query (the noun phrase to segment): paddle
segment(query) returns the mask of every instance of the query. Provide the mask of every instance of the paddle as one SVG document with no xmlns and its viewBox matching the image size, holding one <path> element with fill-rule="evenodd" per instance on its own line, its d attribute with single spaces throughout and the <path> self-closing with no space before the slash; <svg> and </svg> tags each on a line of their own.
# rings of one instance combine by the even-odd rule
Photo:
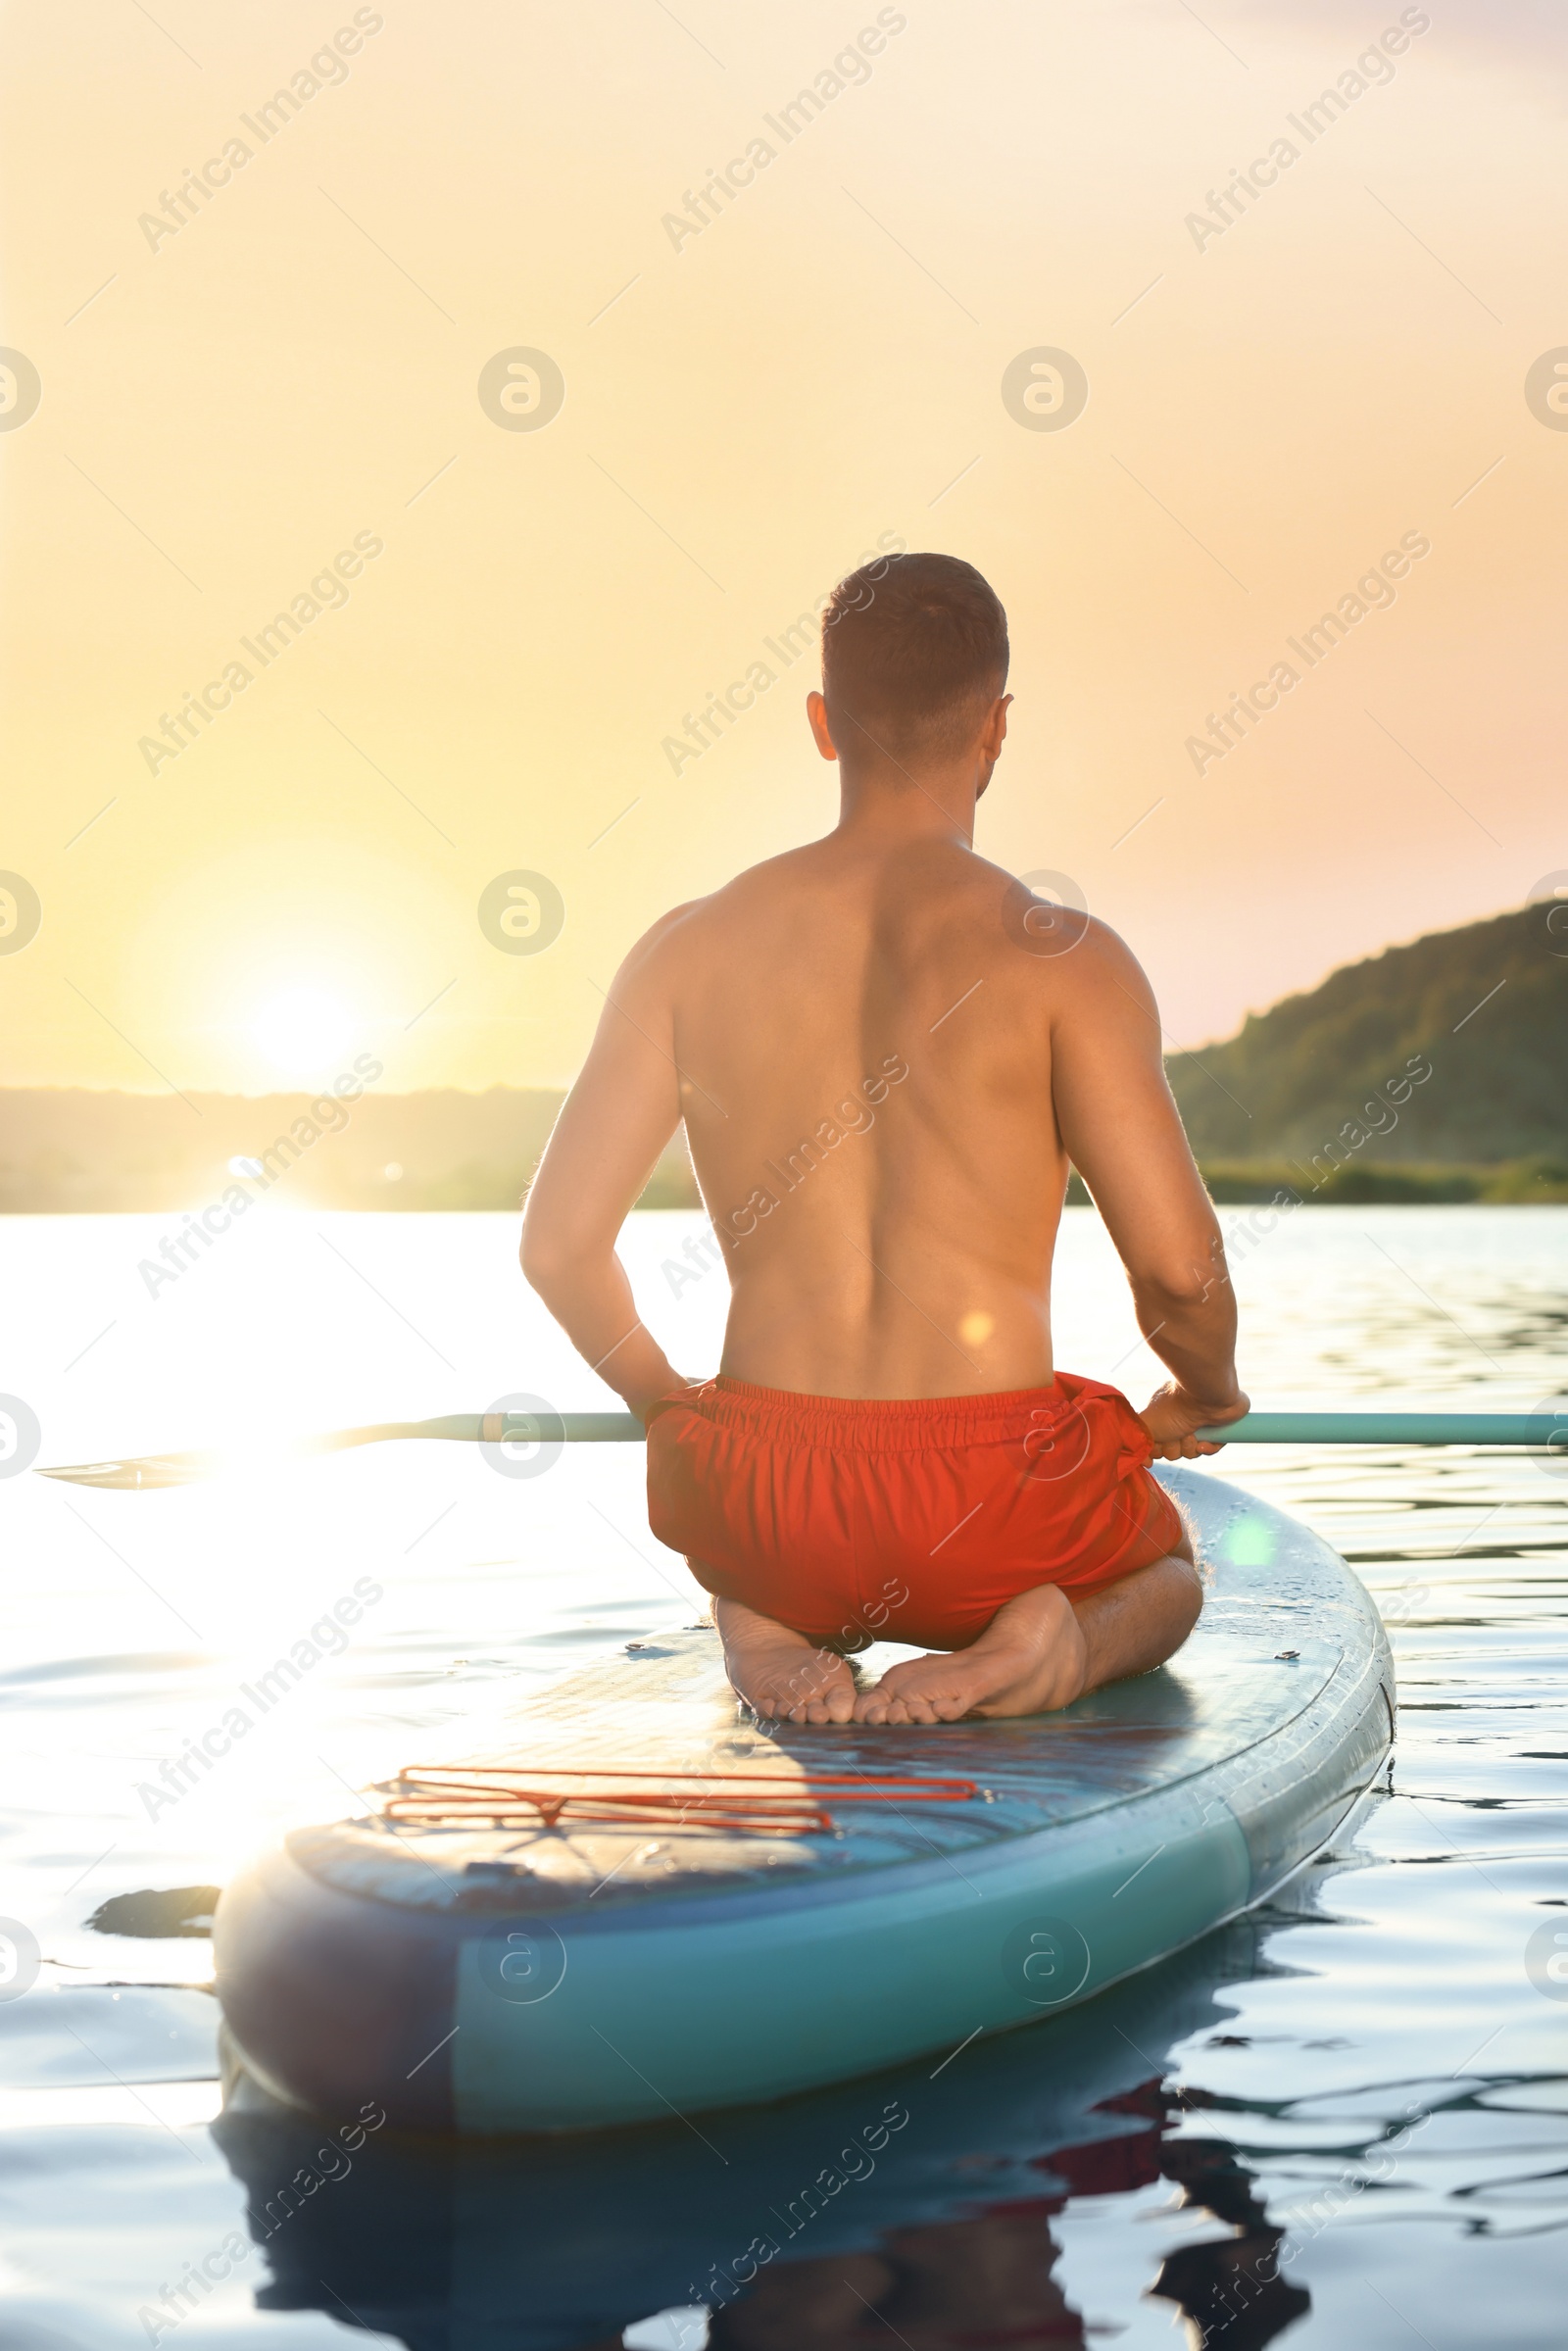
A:
<svg viewBox="0 0 1568 2351">
<path fill-rule="evenodd" d="M 535 1413 L 458 1414 L 415 1422 L 393 1422 L 319 1434 L 286 1442 L 280 1448 L 285 1455 L 299 1457 L 395 1440 L 440 1440 L 496 1444 L 640 1442 L 646 1434 L 642 1421 L 627 1412 Z M 233 1465 L 236 1455 L 208 1449 L 38 1469 L 37 1474 L 88 1486 L 142 1490 L 195 1483 Z"/>
<path fill-rule="evenodd" d="M 1558 1409 L 1526 1413 L 1367 1412 L 1250 1412 L 1233 1423 L 1197 1433 L 1202 1438 L 1228 1444 L 1506 1446 L 1539 1448 L 1568 1454 L 1568 1404 Z M 304 1456 L 395 1440 L 446 1440 L 497 1444 L 533 1444 L 640 1442 L 646 1434 L 642 1421 L 629 1412 L 544 1412 L 536 1414 L 461 1414 L 416 1422 L 390 1423 L 333 1432 L 297 1441 L 285 1449 Z M 93 1487 L 143 1490 L 188 1484 L 220 1472 L 234 1456 L 205 1450 L 40 1469 L 37 1474 Z"/>
</svg>

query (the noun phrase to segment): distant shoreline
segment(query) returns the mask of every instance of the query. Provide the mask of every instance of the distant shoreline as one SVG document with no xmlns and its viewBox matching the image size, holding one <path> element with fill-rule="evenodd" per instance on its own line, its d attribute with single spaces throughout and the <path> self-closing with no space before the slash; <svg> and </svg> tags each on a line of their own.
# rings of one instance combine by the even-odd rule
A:
<svg viewBox="0 0 1568 2351">
<path fill-rule="evenodd" d="M 1314 1185 L 1310 1168 L 1290 1160 L 1200 1162 L 1211 1197 L 1219 1206 L 1270 1203 L 1307 1204 L 1510 1205 L 1568 1204 L 1568 1161 L 1541 1155 L 1502 1162 L 1406 1164 L 1361 1160 L 1344 1165 Z M 293 1205 L 322 1212 L 517 1212 L 533 1167 L 471 1164 L 423 1180 L 402 1177 L 397 1183 L 333 1181 L 311 1190 L 303 1180 L 291 1192 Z M 106 1171 L 100 1180 L 76 1170 L 0 1186 L 0 1214 L 173 1214 L 200 1204 L 187 1177 L 147 1175 L 127 1182 L 125 1170 Z M 672 1154 L 657 1168 L 635 1209 L 697 1211 L 703 1206 L 692 1172 Z M 1091 1205 L 1089 1195 L 1075 1173 L 1068 1186 L 1068 1205 Z"/>
<path fill-rule="evenodd" d="M 1201 1163 L 1204 1179 L 1217 1204 L 1239 1204 L 1272 1200 L 1281 1193 L 1299 1203 L 1352 1204 L 1375 1203 L 1437 1204 L 1555 1204 L 1568 1202 L 1568 1161 L 1544 1153 L 1498 1162 L 1396 1163 L 1360 1160 L 1337 1167 L 1323 1181 L 1314 1181 L 1312 1170 L 1295 1161 Z"/>
</svg>

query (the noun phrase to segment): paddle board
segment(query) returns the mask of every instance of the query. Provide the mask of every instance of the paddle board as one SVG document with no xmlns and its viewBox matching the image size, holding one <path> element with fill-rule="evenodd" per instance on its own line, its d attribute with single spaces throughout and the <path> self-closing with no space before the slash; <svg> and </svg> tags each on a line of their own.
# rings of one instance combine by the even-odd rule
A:
<svg viewBox="0 0 1568 2351">
<path fill-rule="evenodd" d="M 1074 2006 L 1257 1903 L 1324 1844 L 1378 1771 L 1394 1734 L 1395 1678 L 1381 1622 L 1360 1583 L 1327 1544 L 1283 1512 L 1211 1475 L 1181 1465 L 1156 1469 L 1189 1522 L 1207 1590 L 1198 1629 L 1171 1663 L 1048 1716 L 906 1729 L 761 1727 L 734 1700 L 710 1628 L 651 1637 L 524 1701 L 487 1754 L 409 1763 L 348 1820 L 297 1829 L 224 1889 L 213 1923 L 218 1988 L 239 2062 L 275 2098 L 328 2117 L 381 2110 L 396 2129 L 466 2134 L 587 2130 L 768 2100 L 880 2069 Z"/>
</svg>

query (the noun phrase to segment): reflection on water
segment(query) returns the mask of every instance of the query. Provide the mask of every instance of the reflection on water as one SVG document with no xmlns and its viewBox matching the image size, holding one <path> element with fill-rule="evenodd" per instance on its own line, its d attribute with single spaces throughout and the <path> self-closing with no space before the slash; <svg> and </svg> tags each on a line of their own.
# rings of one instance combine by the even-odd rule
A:
<svg viewBox="0 0 1568 2351">
<path fill-rule="evenodd" d="M 1225 2233 L 1171 2254 L 1151 2288 L 1207 2330 L 1226 2316 L 1237 2350 L 1264 2343 L 1311 2301 L 1280 2263 L 1281 2236 L 1227 2139 L 1173 2137 L 1168 2125 L 1184 2101 L 1161 2082 L 1174 2043 L 1226 2022 L 1218 1991 L 1258 1969 L 1258 1930 L 1246 1921 L 1065 2021 L 963 2054 L 934 2078 L 929 2062 L 758 2113 L 703 2117 L 701 2135 L 677 2124 L 559 2145 L 437 2148 L 367 2138 L 352 2169 L 320 2144 L 322 2134 L 240 2082 L 213 2133 L 247 2192 L 247 2227 L 271 2257 L 267 2309 L 353 2310 L 359 2322 L 430 2351 L 461 2334 L 514 2351 L 569 2351 L 621 2336 L 765 2351 L 777 2346 L 861 2344 L 891 2329 L 918 2350 L 956 2342 L 1086 2342 L 1085 2321 L 1057 2273 L 1062 2248 L 1053 2225 L 1074 2200 L 1120 2197 L 1167 2180 L 1186 2210 L 1218 2223 Z M 662 2330 L 637 2327 L 653 2292 L 666 2303 Z M 290 2198 L 285 2184 L 316 2179 L 319 2187 Z"/>
<path fill-rule="evenodd" d="M 632 1452 L 566 1456 L 542 1480 L 509 1484 L 459 1448 L 401 1448 L 283 1471 L 266 1465 L 278 1431 L 485 1405 L 523 1384 L 564 1407 L 602 1400 L 515 1284 L 510 1219 L 276 1216 L 155 1305 L 137 1294 L 146 1219 L 12 1220 L 1 1229 L 12 1347 L 0 1383 L 39 1412 L 49 1460 L 243 1438 L 261 1467 L 219 1487 L 133 1497 L 2 1480 L 9 1601 L 0 1724 L 8 1811 L 0 1910 L 42 1945 L 38 1982 L 0 2003 L 0 2342 L 32 2351 L 147 2343 L 320 2346 L 354 2328 L 431 2351 L 691 2351 L 713 2346 L 1159 2344 L 1367 2346 L 1556 2345 L 1568 2199 L 1568 1898 L 1563 1602 L 1568 1466 L 1464 1454 L 1228 1454 L 1218 1468 L 1312 1521 L 1359 1568 L 1391 1623 L 1403 1707 L 1392 1784 L 1270 1907 L 1068 2016 L 776 2108 L 562 2142 L 437 2148 L 309 2126 L 239 2079 L 221 2093 L 204 1907 L 242 1851 L 285 1823 L 343 1810 L 349 1787 L 471 1732 L 520 1686 L 691 1615 L 690 1580 L 646 1535 Z M 1249 1382 L 1259 1404 L 1402 1400 L 1528 1406 L 1562 1389 L 1568 1212 L 1308 1208 L 1239 1256 Z M 1069 1217 L 1057 1305 L 1063 1363 L 1139 1388 L 1152 1377 L 1092 1217 Z M 718 1280 L 670 1282 L 694 1218 L 642 1218 L 628 1240 L 641 1298 L 683 1366 L 710 1365 L 723 1305 Z M 383 1595 L 278 1698 L 244 1695 L 366 1575 Z M 202 1742 L 239 1707 L 252 1718 L 216 1761 Z"/>
</svg>

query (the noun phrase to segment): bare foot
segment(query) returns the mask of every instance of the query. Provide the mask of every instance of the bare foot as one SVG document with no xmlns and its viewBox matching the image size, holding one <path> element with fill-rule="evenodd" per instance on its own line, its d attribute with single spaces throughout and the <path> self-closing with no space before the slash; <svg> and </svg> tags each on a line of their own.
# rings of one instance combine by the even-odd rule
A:
<svg viewBox="0 0 1568 2351">
<path fill-rule="evenodd" d="M 857 1686 L 850 1667 L 838 1652 L 818 1649 L 798 1633 L 735 1600 L 719 1598 L 714 1601 L 714 1619 L 723 1643 L 726 1672 L 739 1696 L 761 1718 L 819 1724 L 850 1722 L 854 1714 Z"/>
<path fill-rule="evenodd" d="M 860 1693 L 853 1708 L 856 1722 L 887 1725 L 947 1723 L 970 1715 L 991 1718 L 1038 1713 L 1065 1706 L 1082 1693 L 1087 1680 L 1088 1647 L 1071 1604 L 1056 1587 L 1045 1586 L 1019 1595 L 1003 1607 L 980 1638 L 965 1650 L 925 1655 L 892 1667 L 873 1688 Z"/>
</svg>

